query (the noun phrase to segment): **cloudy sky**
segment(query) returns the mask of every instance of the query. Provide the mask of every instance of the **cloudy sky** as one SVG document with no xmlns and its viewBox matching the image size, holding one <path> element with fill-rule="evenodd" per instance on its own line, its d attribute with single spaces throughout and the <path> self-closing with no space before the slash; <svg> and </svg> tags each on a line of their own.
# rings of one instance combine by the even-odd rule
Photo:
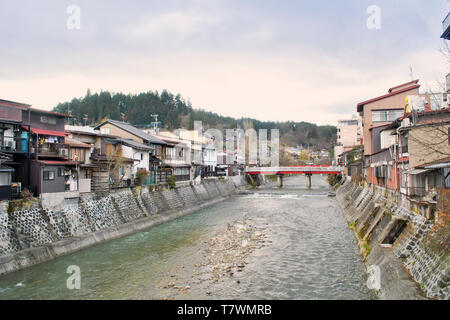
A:
<svg viewBox="0 0 450 320">
<path fill-rule="evenodd" d="M 388 88 L 410 80 L 410 66 L 415 78 L 419 78 L 424 88 L 433 86 L 450 71 L 450 66 L 439 51 L 442 46 L 442 22 L 450 8 L 447 0 L 340 0 L 295 1 L 291 0 L 176 0 L 172 1 L 134 0 L 9 1 L 0 0 L 0 36 L 2 43 L 0 54 L 0 98 L 27 103 L 39 108 L 50 109 L 60 102 L 84 96 L 88 87 L 93 92 L 104 90 L 127 93 L 166 89 L 190 99 L 194 107 L 209 110 L 223 115 L 281 121 L 288 120 L 314 122 L 320 124 L 336 124 L 338 119 L 350 116 L 355 110 L 358 102 L 386 93 Z M 369 29 L 367 7 L 377 5 L 380 9 L 380 29 Z M 66 23 L 76 27 L 76 15 L 67 8 L 75 4 L 80 10 L 80 28 L 68 28 Z"/>
</svg>

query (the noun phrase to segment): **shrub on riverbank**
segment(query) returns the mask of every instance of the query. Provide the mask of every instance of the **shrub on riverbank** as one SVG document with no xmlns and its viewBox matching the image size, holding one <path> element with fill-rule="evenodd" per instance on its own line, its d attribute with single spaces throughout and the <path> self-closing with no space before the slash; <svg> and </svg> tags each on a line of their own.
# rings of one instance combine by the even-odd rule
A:
<svg viewBox="0 0 450 320">
<path fill-rule="evenodd" d="M 276 182 L 277 180 L 277 175 L 266 175 L 265 178 L 267 181 Z"/>
<path fill-rule="evenodd" d="M 169 186 L 170 189 L 172 189 L 176 188 L 176 177 L 173 175 L 172 175 L 167 178 L 167 182 Z"/>
<path fill-rule="evenodd" d="M 327 178 L 327 182 L 332 186 L 334 186 L 340 182 L 342 178 L 342 175 L 340 174 L 336 175 L 332 174 L 329 174 Z"/>
</svg>

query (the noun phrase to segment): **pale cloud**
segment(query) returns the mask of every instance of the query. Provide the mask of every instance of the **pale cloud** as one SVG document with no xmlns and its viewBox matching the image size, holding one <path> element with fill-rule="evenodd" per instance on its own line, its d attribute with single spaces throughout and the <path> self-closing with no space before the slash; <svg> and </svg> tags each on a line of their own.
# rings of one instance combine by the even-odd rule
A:
<svg viewBox="0 0 450 320">
<path fill-rule="evenodd" d="M 416 65 L 416 77 L 424 79 L 430 79 L 445 71 L 439 69 L 439 63 L 434 67 L 430 66 L 430 61 L 437 62 L 441 57 L 439 52 L 422 51 L 409 55 L 402 65 L 392 64 L 381 70 L 367 70 L 362 74 L 351 65 L 340 64 L 333 58 L 321 59 L 319 64 L 310 64 L 311 57 L 307 56 L 260 56 L 240 54 L 225 54 L 197 52 L 177 54 L 173 53 L 163 57 L 145 57 L 131 61 L 112 69 L 99 71 L 63 73 L 37 79 L 23 79 L 19 81 L 0 81 L 3 91 L 9 94 L 6 98 L 14 100 L 26 90 L 28 99 L 22 101 L 47 109 L 59 102 L 83 96 L 89 87 L 94 93 L 103 90 L 109 90 L 114 92 L 137 93 L 149 90 L 162 90 L 168 88 L 173 92 L 180 93 L 191 100 L 194 106 L 229 116 L 240 117 L 251 117 L 263 120 L 281 121 L 290 120 L 315 122 L 321 124 L 335 124 L 337 120 L 355 112 L 357 103 L 385 93 L 389 87 L 409 80 L 409 65 Z"/>
<path fill-rule="evenodd" d="M 124 30 L 123 35 L 126 38 L 130 38 L 134 40 L 140 41 L 144 39 L 160 38 L 170 41 L 170 37 L 183 37 L 191 35 L 197 32 L 211 27 L 220 23 L 220 17 L 194 11 L 177 11 L 160 14 L 161 15 L 149 15 L 139 21 L 139 22 Z"/>
<path fill-rule="evenodd" d="M 55 7 L 49 2 L 37 11 L 41 24 L 30 23 L 30 19 L 36 11 L 4 4 L 0 4 L 9 14 L 0 20 L 0 26 L 18 26 L 13 29 L 0 28 L 0 36 L 9 43 L 0 52 L 0 78 L 1 98 L 28 103 L 48 110 L 61 102 L 84 96 L 88 87 L 94 92 L 105 90 L 134 94 L 150 90 L 168 90 L 190 99 L 194 107 L 206 109 L 226 116 L 255 118 L 263 120 L 286 121 L 307 121 L 322 124 L 336 124 L 337 120 L 354 113 L 358 102 L 386 93 L 388 88 L 410 80 L 409 67 L 413 67 L 415 78 L 419 78 L 424 87 L 443 77 L 449 70 L 449 66 L 439 52 L 441 25 L 448 3 L 440 0 L 434 6 L 417 1 L 408 1 L 408 8 L 399 9 L 389 1 L 380 1 L 383 23 L 380 31 L 372 31 L 365 29 L 366 5 L 363 0 L 356 4 L 352 1 L 332 2 L 325 6 L 317 3 L 232 1 L 183 1 L 173 0 L 165 3 L 154 1 L 138 1 L 135 6 L 129 6 L 127 1 L 107 2 L 80 1 L 82 28 L 78 33 L 64 29 L 66 16 L 64 4 Z"/>
</svg>

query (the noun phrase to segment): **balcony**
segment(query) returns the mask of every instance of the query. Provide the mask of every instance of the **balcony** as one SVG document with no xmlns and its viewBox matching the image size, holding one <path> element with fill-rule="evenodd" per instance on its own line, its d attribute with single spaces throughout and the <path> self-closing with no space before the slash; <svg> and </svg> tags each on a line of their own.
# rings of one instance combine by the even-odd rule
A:
<svg viewBox="0 0 450 320">
<path fill-rule="evenodd" d="M 407 190 L 407 194 L 408 196 L 419 197 L 424 197 L 427 193 L 424 187 L 408 187 Z"/>
<path fill-rule="evenodd" d="M 37 152 L 39 157 L 58 157 L 65 158 L 69 156 L 68 152 L 69 148 L 70 147 L 66 144 L 50 143 L 44 143 L 42 146 L 38 147 L 38 152 Z"/>
<path fill-rule="evenodd" d="M 4 136 L 3 139 L 3 144 L 0 138 L 0 152 L 11 153 L 27 153 L 28 151 L 28 142 L 27 138 L 17 138 Z"/>
<path fill-rule="evenodd" d="M 443 35 L 442 33 L 441 38 L 443 38 L 447 40 L 450 40 L 450 12 L 446 17 L 443 22 Z"/>
</svg>

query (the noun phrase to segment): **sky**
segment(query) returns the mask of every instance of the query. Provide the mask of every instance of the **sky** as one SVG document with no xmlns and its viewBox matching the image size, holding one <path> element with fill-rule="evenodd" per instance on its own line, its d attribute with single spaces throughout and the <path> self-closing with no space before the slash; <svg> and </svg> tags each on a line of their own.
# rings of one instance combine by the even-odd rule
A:
<svg viewBox="0 0 450 320">
<path fill-rule="evenodd" d="M 0 0 L 0 98 L 30 104 L 38 108 L 50 110 L 59 103 L 84 96 L 88 88 L 93 92 L 104 90 L 133 94 L 164 89 L 190 100 L 194 108 L 202 109 L 237 118 L 246 117 L 274 121 L 302 121 L 332 125 L 356 112 L 357 103 L 387 93 L 388 88 L 410 81 L 411 77 L 419 79 L 423 89 L 436 87 L 450 70 L 449 63 L 440 51 L 444 40 L 440 39 L 443 30 L 442 23 L 450 8 L 447 0 L 342 0 L 338 1 L 264 0 L 118 0 L 112 1 L 62 0 L 18 1 Z M 374 4 L 380 11 L 370 11 Z"/>
</svg>

